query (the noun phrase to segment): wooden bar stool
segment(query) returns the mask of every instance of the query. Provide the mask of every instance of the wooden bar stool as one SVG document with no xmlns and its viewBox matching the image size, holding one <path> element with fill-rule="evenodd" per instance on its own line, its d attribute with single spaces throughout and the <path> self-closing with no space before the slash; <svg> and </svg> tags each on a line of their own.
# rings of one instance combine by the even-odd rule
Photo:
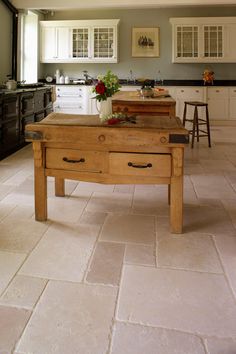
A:
<svg viewBox="0 0 236 354">
<path fill-rule="evenodd" d="M 183 123 L 184 127 L 186 122 L 191 122 L 192 124 L 192 129 L 188 131 L 192 135 L 192 139 L 191 146 L 193 149 L 194 145 L 194 140 L 196 136 L 199 143 L 199 138 L 202 137 L 208 137 L 208 146 L 211 147 L 210 128 L 209 119 L 208 104 L 203 102 L 195 101 L 185 101 L 184 104 Z M 189 105 L 194 107 L 194 114 L 193 119 L 188 119 L 186 118 L 187 114 L 187 106 Z M 205 119 L 203 118 L 199 118 L 198 111 L 198 107 L 205 107 Z M 202 124 L 206 126 L 206 130 L 201 129 Z"/>
</svg>

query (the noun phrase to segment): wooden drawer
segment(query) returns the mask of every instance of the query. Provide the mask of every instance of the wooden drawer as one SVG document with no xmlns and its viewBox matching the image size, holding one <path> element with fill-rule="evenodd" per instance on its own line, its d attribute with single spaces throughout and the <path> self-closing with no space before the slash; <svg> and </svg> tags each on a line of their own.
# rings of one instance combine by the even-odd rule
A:
<svg viewBox="0 0 236 354">
<path fill-rule="evenodd" d="M 78 171 L 97 172 L 105 172 L 107 169 L 108 153 L 104 152 L 90 151 L 85 151 L 69 149 L 65 149 L 48 148 L 46 151 L 46 168 L 54 169 L 69 170 Z"/>
<path fill-rule="evenodd" d="M 109 173 L 119 175 L 129 175 L 148 176 L 171 177 L 171 154 L 156 154 L 118 153 L 109 153 Z"/>
</svg>

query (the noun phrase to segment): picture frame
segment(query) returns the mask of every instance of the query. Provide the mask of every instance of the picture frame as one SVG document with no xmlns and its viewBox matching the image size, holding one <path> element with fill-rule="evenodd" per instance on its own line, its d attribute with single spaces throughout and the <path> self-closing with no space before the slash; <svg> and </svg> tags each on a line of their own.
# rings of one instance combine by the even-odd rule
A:
<svg viewBox="0 0 236 354">
<path fill-rule="evenodd" d="M 132 57 L 159 57 L 160 55 L 160 28 L 158 27 L 142 28 L 134 27 L 136 28 L 132 28 Z"/>
</svg>

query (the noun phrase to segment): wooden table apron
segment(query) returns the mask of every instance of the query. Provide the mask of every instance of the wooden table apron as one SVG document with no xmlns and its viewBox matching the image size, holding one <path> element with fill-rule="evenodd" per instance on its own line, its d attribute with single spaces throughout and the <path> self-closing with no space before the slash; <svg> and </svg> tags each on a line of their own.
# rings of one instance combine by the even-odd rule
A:
<svg viewBox="0 0 236 354">
<path fill-rule="evenodd" d="M 137 118 L 137 127 L 130 124 L 123 126 L 117 125 L 113 127 L 101 124 L 96 116 L 90 119 L 97 119 L 99 123 L 91 125 L 79 124 L 74 125 L 73 120 L 71 125 L 65 123 L 65 115 L 53 113 L 39 123 L 26 125 L 26 141 L 32 141 L 34 154 L 35 198 L 35 219 L 39 221 L 47 221 L 47 176 L 55 176 L 55 196 L 65 196 L 64 180 L 68 179 L 113 184 L 167 184 L 169 188 L 170 217 L 171 233 L 182 233 L 183 215 L 183 180 L 184 148 L 188 142 L 188 131 L 181 126 L 180 120 L 172 117 L 168 128 L 169 118 L 153 117 L 153 122 L 144 117 L 145 124 Z M 163 127 L 163 119 L 165 122 L 166 128 Z M 75 118 L 77 115 L 69 115 Z"/>
<path fill-rule="evenodd" d="M 161 115 L 166 116 L 171 116 L 175 117 L 176 113 L 175 114 L 176 101 L 171 97 L 166 97 L 146 98 L 141 97 L 137 92 L 133 91 L 120 91 L 114 95 L 112 99 L 112 108 L 113 112 L 124 112 L 129 115 L 138 114 L 138 115 L 161 116 Z"/>
</svg>

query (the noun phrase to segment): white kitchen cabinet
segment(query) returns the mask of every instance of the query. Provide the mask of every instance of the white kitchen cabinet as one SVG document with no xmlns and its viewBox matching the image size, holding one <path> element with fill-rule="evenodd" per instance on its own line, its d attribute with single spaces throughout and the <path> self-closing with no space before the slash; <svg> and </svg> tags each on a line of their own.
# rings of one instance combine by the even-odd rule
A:
<svg viewBox="0 0 236 354">
<path fill-rule="evenodd" d="M 67 85 L 56 85 L 56 100 L 53 106 L 54 112 L 60 113 L 77 114 L 90 114 L 89 107 L 89 102 L 90 86 Z"/>
<path fill-rule="evenodd" d="M 229 90 L 229 119 L 232 120 L 236 120 L 236 87 L 230 87 Z"/>
<path fill-rule="evenodd" d="M 176 109 L 176 114 L 182 121 L 183 117 L 184 107 L 184 102 L 187 101 L 200 101 L 205 102 L 206 98 L 204 97 L 206 96 L 205 89 L 204 87 L 187 87 L 183 86 L 185 87 L 176 87 L 175 91 Z M 193 119 L 194 111 L 194 107 L 190 106 L 188 106 L 187 111 L 187 119 Z M 202 107 L 198 107 L 199 117 L 201 117 L 202 116 L 204 112 Z"/>
<path fill-rule="evenodd" d="M 213 63 L 236 62 L 236 51 L 234 42 L 236 33 L 236 17 L 199 17 L 191 18 L 187 17 L 185 18 L 171 18 L 170 21 L 172 25 L 172 62 L 177 63 L 191 63 L 195 62 L 204 63 Z"/>
<path fill-rule="evenodd" d="M 62 61 L 66 60 L 70 58 L 70 32 L 69 28 L 63 27 L 56 27 L 46 26 L 41 28 L 40 61 L 43 62 L 51 62 Z"/>
<path fill-rule="evenodd" d="M 209 117 L 210 121 L 213 120 L 225 120 L 229 119 L 229 88 L 227 87 L 208 87 L 207 90 L 207 100 L 209 112 Z"/>
<path fill-rule="evenodd" d="M 75 20 L 73 21 L 40 21 L 41 31 L 40 43 L 41 53 L 41 62 L 48 63 L 89 63 L 118 63 L 118 28 L 119 20 Z"/>
</svg>

